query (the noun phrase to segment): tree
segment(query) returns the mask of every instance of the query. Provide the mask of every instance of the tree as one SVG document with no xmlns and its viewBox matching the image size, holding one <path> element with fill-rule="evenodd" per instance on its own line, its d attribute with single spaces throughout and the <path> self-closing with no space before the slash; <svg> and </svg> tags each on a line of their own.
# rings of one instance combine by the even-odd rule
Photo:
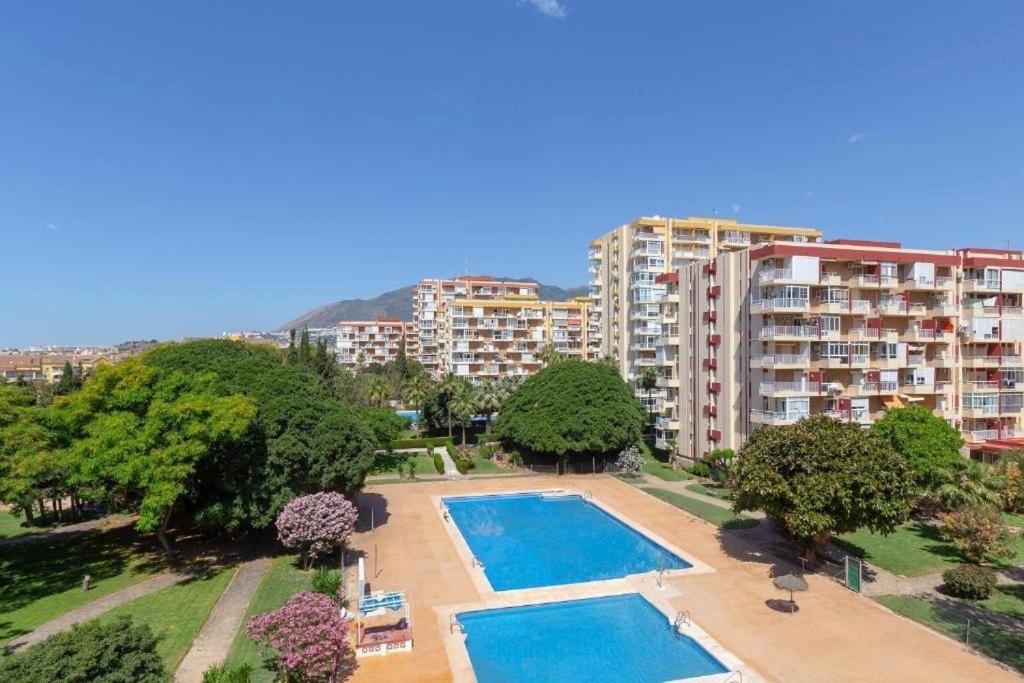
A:
<svg viewBox="0 0 1024 683">
<path fill-rule="evenodd" d="M 960 450 L 964 442 L 959 432 L 945 421 L 933 414 L 931 410 L 921 406 L 906 406 L 887 410 L 883 416 L 871 426 L 870 431 L 877 436 L 886 440 L 896 451 L 904 456 L 913 471 L 918 492 L 923 493 L 931 489 L 947 470 L 954 467 L 963 459 Z"/>
<path fill-rule="evenodd" d="M 81 377 L 77 376 L 70 362 L 65 360 L 61 376 L 56 385 L 55 392 L 58 395 L 68 395 L 80 387 L 81 383 Z"/>
<path fill-rule="evenodd" d="M 429 377 L 425 373 L 421 373 L 406 380 L 403 385 L 401 390 L 402 400 L 406 408 L 421 410 L 430 385 Z"/>
<path fill-rule="evenodd" d="M 645 390 L 647 394 L 647 398 L 649 418 L 649 422 L 653 423 L 653 405 L 651 397 L 653 391 L 657 385 L 657 374 L 653 367 L 646 367 L 643 371 L 640 377 L 637 381 L 637 385 L 641 390 Z"/>
<path fill-rule="evenodd" d="M 366 391 L 367 398 L 371 404 L 378 408 L 382 408 L 386 403 L 390 395 L 390 387 L 386 379 L 382 376 L 377 375 L 370 378 Z"/>
<path fill-rule="evenodd" d="M 643 470 L 643 459 L 636 446 L 630 446 L 621 452 L 616 461 L 616 465 L 623 474 L 632 477 L 639 477 Z"/>
<path fill-rule="evenodd" d="M 1002 501 L 1003 508 L 1010 512 L 1019 512 L 1024 510 L 1024 451 L 1015 451 L 1003 454 L 993 468 L 993 474 L 998 484 L 998 491 Z"/>
<path fill-rule="evenodd" d="M 324 492 L 297 497 L 289 502 L 277 517 L 276 524 L 279 539 L 286 548 L 299 550 L 308 568 L 320 556 L 338 550 L 347 542 L 354 530 L 358 514 L 355 506 L 340 494 L 333 492 Z"/>
<path fill-rule="evenodd" d="M 461 388 L 463 380 L 452 373 L 447 373 L 439 384 L 438 388 L 441 394 L 441 401 L 444 407 L 445 416 L 447 420 L 448 434 L 449 440 L 452 436 L 452 428 L 453 424 L 452 405 L 456 395 Z"/>
<path fill-rule="evenodd" d="M 980 564 L 989 556 L 1013 557 L 1014 552 L 1010 546 L 1010 533 L 1008 528 L 1001 520 L 998 510 L 988 507 L 971 507 L 940 515 L 942 526 L 939 531 L 942 537 L 954 543 L 967 561 L 973 564 Z"/>
<path fill-rule="evenodd" d="M 986 507 L 999 508 L 1001 504 L 999 489 L 1000 481 L 993 477 L 987 466 L 978 462 L 961 458 L 950 467 L 934 471 L 930 487 L 924 491 L 924 495 L 935 502 L 942 510 L 949 511 L 967 507 Z"/>
<path fill-rule="evenodd" d="M 490 434 L 492 430 L 493 414 L 500 409 L 503 401 L 502 390 L 498 382 L 492 379 L 485 379 L 478 387 L 476 393 L 476 407 L 478 411 L 486 416 L 485 432 Z"/>
<path fill-rule="evenodd" d="M 735 462 L 735 452 L 729 448 L 715 448 L 708 454 L 707 461 L 715 470 L 721 474 L 722 479 L 726 481 L 731 480 L 733 466 Z"/>
<path fill-rule="evenodd" d="M 465 446 L 466 440 L 466 428 L 467 424 L 471 419 L 475 412 L 477 403 L 473 387 L 467 383 L 463 383 L 457 390 L 449 405 L 449 413 L 458 420 L 461 427 L 462 435 L 461 443 Z"/>
<path fill-rule="evenodd" d="M 495 433 L 504 441 L 520 449 L 540 454 L 556 455 L 563 459 L 586 454 L 616 454 L 625 448 L 638 444 L 642 436 L 646 417 L 629 387 L 614 369 L 606 365 L 575 360 L 566 360 L 543 369 L 526 380 L 505 402 L 495 424 Z"/>
<path fill-rule="evenodd" d="M 316 593 L 300 592 L 290 597 L 280 609 L 251 618 L 246 625 L 246 632 L 249 637 L 274 653 L 277 668 L 287 681 L 329 681 L 339 679 L 352 664 L 347 636 L 351 623 L 340 616 L 338 608 L 328 596 Z"/>
<path fill-rule="evenodd" d="M 556 349 L 553 344 L 547 343 L 542 349 L 539 355 L 539 357 L 544 367 L 548 367 L 561 361 L 566 357 Z"/>
<path fill-rule="evenodd" d="M 0 679 L 8 683 L 36 683 L 40 681 L 59 681 L 63 683 L 92 683 L 96 681 L 152 683 L 166 683 L 170 679 L 156 650 L 157 639 L 147 625 L 134 625 L 130 616 L 123 616 L 108 623 L 96 620 L 74 625 L 70 630 L 56 634 L 22 651 L 0 660 Z"/>
<path fill-rule="evenodd" d="M 850 532 L 866 527 L 877 533 L 888 534 L 909 516 L 912 476 L 905 459 L 885 441 L 862 430 L 859 425 L 841 422 L 826 416 L 813 416 L 790 426 L 762 427 L 755 430 L 736 457 L 733 497 L 735 511 L 761 510 L 805 548 L 807 560 L 814 561 L 817 553 L 832 535 Z"/>
</svg>

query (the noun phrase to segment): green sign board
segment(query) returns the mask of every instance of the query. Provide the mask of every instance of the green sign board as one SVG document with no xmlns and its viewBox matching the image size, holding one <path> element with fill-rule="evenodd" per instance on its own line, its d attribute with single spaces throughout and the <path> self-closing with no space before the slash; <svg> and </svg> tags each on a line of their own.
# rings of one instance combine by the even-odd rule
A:
<svg viewBox="0 0 1024 683">
<path fill-rule="evenodd" d="M 850 589 L 860 593 L 861 587 L 861 563 L 858 559 L 847 556 L 846 560 L 845 572 L 846 586 Z"/>
</svg>

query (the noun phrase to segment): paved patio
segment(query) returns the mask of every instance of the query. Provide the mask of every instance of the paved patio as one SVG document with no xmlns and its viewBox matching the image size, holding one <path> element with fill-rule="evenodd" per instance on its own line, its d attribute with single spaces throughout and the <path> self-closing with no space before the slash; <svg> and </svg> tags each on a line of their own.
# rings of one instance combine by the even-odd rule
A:
<svg viewBox="0 0 1024 683">
<path fill-rule="evenodd" d="M 419 483 L 370 487 L 357 500 L 363 513 L 354 546 L 364 552 L 370 588 L 405 590 L 412 606 L 414 651 L 360 660 L 354 681 L 465 681 L 464 661 L 453 670 L 446 647 L 452 646 L 445 616 L 455 607 L 493 600 L 479 590 L 434 505 L 432 496 L 496 491 L 574 488 L 590 490 L 597 501 L 610 506 L 712 567 L 713 572 L 666 578 L 664 591 L 663 598 L 674 609 L 688 609 L 697 625 L 767 680 L 804 681 L 904 681 L 1021 680 L 1014 674 L 968 651 L 957 644 L 905 619 L 821 576 L 809 576 L 810 590 L 798 596 L 799 613 L 791 616 L 768 606 L 785 596 L 771 586 L 771 576 L 794 569 L 734 537 L 720 537 L 716 528 L 611 477 L 538 477 Z M 368 530 L 372 505 L 376 530 Z"/>
</svg>

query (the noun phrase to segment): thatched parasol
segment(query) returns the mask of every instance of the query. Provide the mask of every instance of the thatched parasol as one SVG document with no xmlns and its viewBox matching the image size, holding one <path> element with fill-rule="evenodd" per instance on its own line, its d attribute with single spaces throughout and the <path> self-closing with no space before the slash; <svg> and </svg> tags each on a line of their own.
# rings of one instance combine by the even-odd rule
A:
<svg viewBox="0 0 1024 683">
<path fill-rule="evenodd" d="M 775 587 L 784 590 L 788 590 L 790 593 L 791 613 L 795 612 L 795 602 L 793 596 L 793 592 L 805 591 L 809 588 L 806 580 L 802 577 L 791 574 L 787 574 L 773 579 L 773 583 Z"/>
</svg>

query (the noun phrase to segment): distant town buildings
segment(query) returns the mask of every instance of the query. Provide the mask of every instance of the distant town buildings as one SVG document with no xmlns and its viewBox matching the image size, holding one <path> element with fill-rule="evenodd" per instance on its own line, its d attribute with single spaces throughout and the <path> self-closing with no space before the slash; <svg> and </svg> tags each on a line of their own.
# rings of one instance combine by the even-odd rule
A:
<svg viewBox="0 0 1024 683">
<path fill-rule="evenodd" d="M 350 370 L 372 363 L 383 364 L 395 360 L 403 346 L 407 341 L 407 334 L 412 324 L 393 317 L 378 317 L 373 321 L 351 321 L 339 323 L 336 327 L 334 336 L 336 340 L 335 352 L 338 363 Z"/>
</svg>

